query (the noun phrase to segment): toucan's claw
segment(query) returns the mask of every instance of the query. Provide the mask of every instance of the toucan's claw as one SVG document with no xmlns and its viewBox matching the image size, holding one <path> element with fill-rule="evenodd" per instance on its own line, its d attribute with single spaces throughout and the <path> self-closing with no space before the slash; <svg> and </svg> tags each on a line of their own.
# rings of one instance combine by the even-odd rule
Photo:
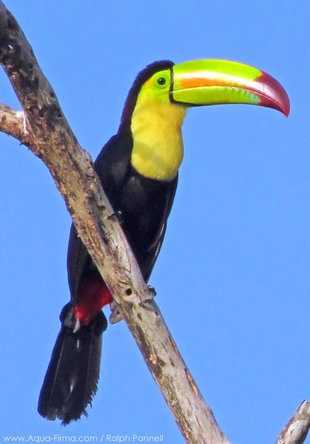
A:
<svg viewBox="0 0 310 444">
<path fill-rule="evenodd" d="M 148 285 L 147 288 L 148 288 L 147 297 L 147 298 L 139 303 L 140 306 L 144 308 L 149 309 L 149 305 L 153 300 L 157 293 L 156 292 L 155 288 L 152 286 Z"/>
<path fill-rule="evenodd" d="M 152 298 L 154 298 L 157 294 L 155 287 L 151 286 L 152 285 L 147 285 L 149 296 Z"/>
<path fill-rule="evenodd" d="M 122 226 L 123 220 L 122 212 L 121 211 L 117 211 L 113 213 L 109 216 L 108 217 L 109 220 L 115 221 L 117 220 Z"/>
<path fill-rule="evenodd" d="M 123 320 L 123 317 L 119 308 L 118 304 L 113 300 L 111 304 L 110 303 L 111 313 L 109 320 L 110 324 L 115 324 Z"/>
</svg>

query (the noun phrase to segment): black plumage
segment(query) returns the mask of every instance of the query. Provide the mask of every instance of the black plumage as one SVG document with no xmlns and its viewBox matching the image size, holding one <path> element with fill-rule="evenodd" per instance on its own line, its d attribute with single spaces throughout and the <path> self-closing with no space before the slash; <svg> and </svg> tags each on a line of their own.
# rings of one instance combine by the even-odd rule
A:
<svg viewBox="0 0 310 444">
<path fill-rule="evenodd" d="M 95 163 L 96 171 L 115 212 L 120 214 L 121 224 L 146 281 L 148 280 L 161 247 L 166 229 L 167 219 L 171 209 L 178 181 L 177 175 L 172 181 L 161 181 L 147 178 L 138 173 L 131 165 L 131 157 L 133 142 L 130 127 L 132 113 L 142 84 L 158 70 L 170 68 L 173 62 L 165 61 L 152 64 L 139 74 L 129 93 L 124 109 L 118 133 L 110 139 L 99 155 Z M 86 413 L 86 408 L 96 392 L 99 375 L 102 332 L 106 329 L 107 323 L 105 316 L 101 311 L 86 326 L 80 323 L 75 314 L 74 309 L 81 299 L 81 285 L 90 282 L 103 282 L 96 268 L 77 234 L 74 226 L 72 226 L 69 243 L 67 264 L 71 301 L 64 309 L 60 318 L 62 324 L 40 394 L 38 410 L 41 415 L 51 420 L 58 418 L 66 424 Z"/>
</svg>

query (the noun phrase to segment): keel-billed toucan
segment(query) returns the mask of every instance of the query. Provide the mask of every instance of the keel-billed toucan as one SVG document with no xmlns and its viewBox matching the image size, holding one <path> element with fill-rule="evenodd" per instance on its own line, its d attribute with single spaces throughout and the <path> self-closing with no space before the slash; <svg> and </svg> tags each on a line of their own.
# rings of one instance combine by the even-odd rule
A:
<svg viewBox="0 0 310 444">
<path fill-rule="evenodd" d="M 117 134 L 110 139 L 99 155 L 95 163 L 96 171 L 131 246 L 145 280 L 149 278 L 162 244 L 178 181 L 178 171 L 183 158 L 182 124 L 188 107 L 229 103 L 241 103 L 259 105 L 277 109 L 288 116 L 289 110 L 289 100 L 285 91 L 275 79 L 256 68 L 235 62 L 220 60 L 196 60 L 175 65 L 170 61 L 156 62 L 146 67 L 137 77 L 127 97 Z M 102 332 L 107 328 L 107 322 L 101 308 L 112 301 L 110 293 L 72 225 L 68 251 L 68 277 L 72 300 L 64 307 L 60 316 L 61 330 L 58 336 L 40 394 L 38 409 L 41 415 L 52 420 L 59 418 L 66 424 L 86 413 L 86 408 L 95 394 L 99 375 Z"/>
</svg>

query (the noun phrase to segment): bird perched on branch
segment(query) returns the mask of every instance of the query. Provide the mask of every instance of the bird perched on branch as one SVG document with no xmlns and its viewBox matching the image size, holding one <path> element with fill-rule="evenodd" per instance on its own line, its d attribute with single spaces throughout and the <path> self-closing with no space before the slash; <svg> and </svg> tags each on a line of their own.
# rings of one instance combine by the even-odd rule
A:
<svg viewBox="0 0 310 444">
<path fill-rule="evenodd" d="M 121 224 L 142 272 L 144 279 L 148 281 L 162 244 L 166 229 L 167 221 L 173 203 L 178 181 L 178 171 L 183 158 L 182 124 L 188 107 L 229 103 L 242 103 L 275 108 L 288 116 L 289 110 L 289 99 L 284 89 L 274 78 L 256 68 L 236 62 L 221 60 L 196 60 L 175 65 L 170 60 L 152 63 L 139 73 L 128 95 L 122 115 L 118 133 L 108 141 L 95 162 L 95 168 L 116 215 L 120 214 Z M 66 424 L 86 413 L 86 408 L 96 392 L 99 377 L 102 334 L 107 327 L 107 321 L 101 309 L 113 301 L 110 292 L 72 225 L 68 250 L 68 275 L 71 299 L 61 312 L 61 329 L 56 342 L 40 394 L 38 409 L 41 415 L 51 420 L 58 418 Z"/>
</svg>

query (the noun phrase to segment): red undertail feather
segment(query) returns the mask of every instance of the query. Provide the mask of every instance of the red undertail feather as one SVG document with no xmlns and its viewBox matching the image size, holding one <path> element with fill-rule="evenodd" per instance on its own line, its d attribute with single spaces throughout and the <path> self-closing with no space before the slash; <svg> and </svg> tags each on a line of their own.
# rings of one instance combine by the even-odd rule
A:
<svg viewBox="0 0 310 444">
<path fill-rule="evenodd" d="M 105 305 L 112 303 L 112 298 L 111 294 L 103 280 L 101 281 L 85 278 L 81 283 L 78 300 L 78 303 L 75 305 L 74 310 L 76 317 L 85 325 L 89 324 L 97 315 Z"/>
</svg>

